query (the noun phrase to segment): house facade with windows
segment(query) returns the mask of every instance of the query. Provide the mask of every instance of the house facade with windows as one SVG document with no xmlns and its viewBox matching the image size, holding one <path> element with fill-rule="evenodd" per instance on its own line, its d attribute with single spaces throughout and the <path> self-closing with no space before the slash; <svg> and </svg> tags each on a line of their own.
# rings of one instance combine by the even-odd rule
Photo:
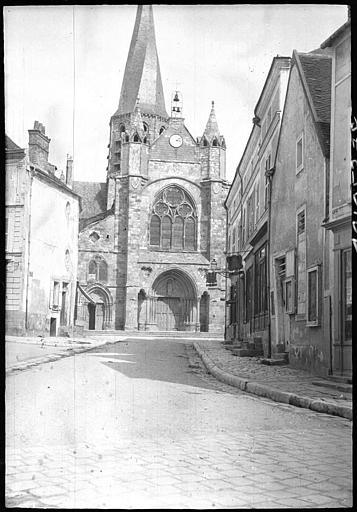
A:
<svg viewBox="0 0 357 512">
<path fill-rule="evenodd" d="M 328 251 L 329 255 L 328 266 L 329 293 L 328 298 L 327 311 L 331 316 L 331 339 L 333 346 L 331 369 L 332 373 L 348 375 L 352 373 L 352 258 L 351 235 L 351 184 L 350 173 L 351 151 L 351 133 L 350 129 L 351 117 L 351 28 L 349 20 L 325 41 L 320 47 L 331 54 L 332 60 L 331 107 L 331 138 L 329 183 L 330 199 L 323 225 L 330 234 Z"/>
<path fill-rule="evenodd" d="M 330 290 L 328 275 L 328 256 L 329 235 L 321 224 L 328 214 L 329 204 L 331 81 L 332 58 L 321 49 L 308 53 L 293 52 L 291 67 L 272 181 L 271 199 L 270 251 L 271 344 L 273 353 L 288 353 L 290 363 L 297 367 L 303 367 L 321 374 L 328 374 L 330 365 L 331 351 L 329 339 L 329 316 L 326 312 L 325 303 Z"/>
<path fill-rule="evenodd" d="M 237 346 L 246 348 L 251 345 L 259 347 L 267 356 L 270 352 L 269 339 L 268 264 L 269 253 L 270 173 L 275 157 L 290 67 L 290 58 L 277 56 L 273 60 L 263 89 L 254 111 L 253 126 L 251 133 L 225 203 L 227 214 L 227 253 L 228 269 L 232 268 L 227 287 L 227 307 L 225 340 Z"/>
<path fill-rule="evenodd" d="M 225 141 L 219 130 L 213 103 L 203 135 L 195 140 L 184 123 L 181 94 L 176 90 L 172 96 L 170 116 L 166 110 L 156 46 L 152 5 L 139 5 L 125 70 L 118 108 L 110 120 L 110 139 L 106 182 L 100 183 L 75 182 L 74 188 L 83 199 L 83 208 L 80 219 L 77 316 L 76 323 L 86 329 L 114 329 L 159 331 L 206 331 L 223 333 L 225 308 L 225 282 L 221 275 L 207 287 L 206 274 L 213 259 L 224 268 L 226 217 L 223 203 L 229 187 L 225 177 Z"/>
<path fill-rule="evenodd" d="M 78 229 L 80 198 L 71 190 L 73 160 L 68 157 L 65 174 L 48 161 L 50 139 L 46 136 L 44 126 L 36 121 L 33 128 L 29 132 L 29 144 L 28 151 L 21 149 L 7 135 L 5 155 L 6 177 L 5 211 L 6 217 L 6 333 L 11 334 L 25 334 L 54 335 L 69 333 L 73 327 L 76 291 L 78 250 Z"/>
</svg>

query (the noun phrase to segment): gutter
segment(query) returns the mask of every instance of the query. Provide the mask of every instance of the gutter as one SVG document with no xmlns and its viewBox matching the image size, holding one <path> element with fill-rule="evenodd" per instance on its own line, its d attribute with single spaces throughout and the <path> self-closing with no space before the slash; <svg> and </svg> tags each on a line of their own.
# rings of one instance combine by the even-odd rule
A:
<svg viewBox="0 0 357 512">
<path fill-rule="evenodd" d="M 30 262 L 31 240 L 31 214 L 32 192 L 32 187 L 33 183 L 34 171 L 32 167 L 30 167 L 30 188 L 28 208 L 29 208 L 28 227 L 28 238 L 27 245 L 28 243 L 27 259 L 28 257 L 27 266 L 27 275 L 26 288 L 25 311 L 25 329 L 27 332 L 28 326 L 28 300 L 29 290 L 30 268 Z"/>
</svg>

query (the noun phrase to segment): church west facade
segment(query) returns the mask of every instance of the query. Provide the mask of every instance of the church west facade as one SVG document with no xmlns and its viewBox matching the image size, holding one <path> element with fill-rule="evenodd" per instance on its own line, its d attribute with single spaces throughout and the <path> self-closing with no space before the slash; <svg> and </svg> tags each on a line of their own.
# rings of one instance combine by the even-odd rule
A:
<svg viewBox="0 0 357 512">
<path fill-rule="evenodd" d="M 155 38 L 152 6 L 139 5 L 122 85 L 118 108 L 110 120 L 110 139 L 106 183 L 74 182 L 74 189 L 82 198 L 82 210 L 80 219 L 77 312 L 76 323 L 86 329 L 114 329 L 160 331 L 197 331 L 223 333 L 225 320 L 225 278 L 217 274 L 217 280 L 207 286 L 207 272 L 213 259 L 224 268 L 225 254 L 226 217 L 224 203 L 229 187 L 225 177 L 225 141 L 219 131 L 213 102 L 202 137 L 194 138 L 184 124 L 180 92 L 173 94 L 170 116 L 166 110 Z"/>
</svg>

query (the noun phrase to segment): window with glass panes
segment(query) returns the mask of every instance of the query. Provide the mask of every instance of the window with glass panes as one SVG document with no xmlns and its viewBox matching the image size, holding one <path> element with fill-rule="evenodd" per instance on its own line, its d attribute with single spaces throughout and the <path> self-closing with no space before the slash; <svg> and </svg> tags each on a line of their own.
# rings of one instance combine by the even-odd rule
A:
<svg viewBox="0 0 357 512">
<path fill-rule="evenodd" d="M 152 208 L 149 226 L 149 246 L 162 250 L 191 251 L 196 251 L 197 225 L 197 218 L 196 209 L 193 202 L 187 193 L 181 187 L 175 186 L 171 186 L 166 188 L 158 195 Z"/>
</svg>

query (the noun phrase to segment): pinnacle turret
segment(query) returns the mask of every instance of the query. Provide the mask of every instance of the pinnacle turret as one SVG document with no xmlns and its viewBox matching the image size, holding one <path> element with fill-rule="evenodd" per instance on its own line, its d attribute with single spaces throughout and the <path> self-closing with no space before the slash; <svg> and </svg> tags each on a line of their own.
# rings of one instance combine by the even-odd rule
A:
<svg viewBox="0 0 357 512">
<path fill-rule="evenodd" d="M 156 115 L 167 118 L 168 115 L 166 111 L 161 76 L 159 62 L 157 52 L 154 25 L 152 5 L 139 5 L 137 9 L 137 14 L 125 70 L 118 109 L 116 115 L 126 114 L 134 112 L 136 104 L 137 97 L 140 98 L 139 106 L 142 113 Z"/>
<path fill-rule="evenodd" d="M 216 117 L 214 106 L 214 101 L 212 101 L 212 105 L 211 110 L 206 126 L 203 136 L 207 141 L 209 143 L 211 143 L 213 139 L 217 139 L 218 142 L 220 139 L 220 134 Z"/>
</svg>

